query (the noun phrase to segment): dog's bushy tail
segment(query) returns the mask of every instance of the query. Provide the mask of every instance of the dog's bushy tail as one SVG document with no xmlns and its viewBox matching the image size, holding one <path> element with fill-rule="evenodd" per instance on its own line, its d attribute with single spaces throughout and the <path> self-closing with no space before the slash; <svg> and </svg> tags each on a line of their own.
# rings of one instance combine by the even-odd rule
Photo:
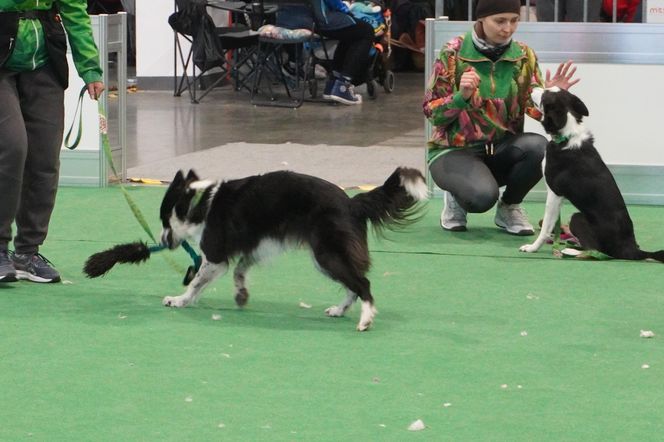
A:
<svg viewBox="0 0 664 442">
<path fill-rule="evenodd" d="M 369 220 L 379 234 L 384 228 L 395 229 L 409 225 L 420 219 L 423 205 L 419 203 L 428 199 L 429 192 L 424 177 L 420 171 L 412 168 L 399 167 L 388 177 L 384 184 L 368 192 L 356 195 L 352 200 L 353 216 L 365 222 Z"/>
</svg>

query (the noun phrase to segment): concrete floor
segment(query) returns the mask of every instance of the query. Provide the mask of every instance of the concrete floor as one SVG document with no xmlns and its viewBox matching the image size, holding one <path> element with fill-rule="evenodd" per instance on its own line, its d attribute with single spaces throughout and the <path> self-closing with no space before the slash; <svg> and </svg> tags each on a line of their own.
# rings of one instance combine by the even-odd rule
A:
<svg viewBox="0 0 664 442">
<path fill-rule="evenodd" d="M 389 94 L 379 88 L 375 99 L 368 98 L 364 85 L 357 88 L 364 95 L 364 103 L 355 107 L 318 102 L 306 102 L 298 109 L 253 106 L 247 91 L 234 91 L 229 85 L 215 89 L 198 104 L 191 104 L 187 94 L 175 98 L 171 91 L 141 91 L 128 95 L 128 147 L 127 158 L 128 176 L 169 180 L 177 170 L 193 168 L 205 177 L 228 179 L 274 170 L 287 169 L 319 176 L 345 187 L 380 184 L 396 166 L 405 165 L 424 170 L 424 120 L 421 109 L 424 81 L 423 73 L 396 73 L 395 90 Z"/>
</svg>

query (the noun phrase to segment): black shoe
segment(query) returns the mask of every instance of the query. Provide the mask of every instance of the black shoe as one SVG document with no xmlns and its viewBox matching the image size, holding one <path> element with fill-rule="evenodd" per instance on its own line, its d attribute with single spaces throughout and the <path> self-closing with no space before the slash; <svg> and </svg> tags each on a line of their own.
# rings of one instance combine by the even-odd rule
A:
<svg viewBox="0 0 664 442">
<path fill-rule="evenodd" d="M 40 283 L 52 283 L 61 281 L 60 274 L 52 267 L 52 263 L 42 255 L 38 253 L 32 254 L 20 254 L 14 253 L 12 259 L 16 273 L 16 277 L 20 280 L 28 280 Z"/>
<path fill-rule="evenodd" d="M 17 281 L 16 270 L 14 266 L 7 250 L 0 250 L 0 283 L 9 282 L 13 282 Z"/>
</svg>

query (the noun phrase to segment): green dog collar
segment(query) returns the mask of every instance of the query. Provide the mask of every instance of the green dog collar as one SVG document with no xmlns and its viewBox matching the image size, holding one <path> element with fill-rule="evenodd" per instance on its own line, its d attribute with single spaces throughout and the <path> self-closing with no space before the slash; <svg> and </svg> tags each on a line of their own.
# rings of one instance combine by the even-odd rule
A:
<svg viewBox="0 0 664 442">
<path fill-rule="evenodd" d="M 569 141 L 570 137 L 570 136 L 557 135 L 553 135 L 552 138 L 553 141 L 557 144 L 563 144 Z"/>
</svg>

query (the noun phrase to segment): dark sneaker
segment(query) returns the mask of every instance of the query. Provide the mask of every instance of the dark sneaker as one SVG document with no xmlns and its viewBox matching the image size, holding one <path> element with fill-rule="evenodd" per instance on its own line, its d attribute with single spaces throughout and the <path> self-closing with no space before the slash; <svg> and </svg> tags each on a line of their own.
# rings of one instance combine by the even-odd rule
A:
<svg viewBox="0 0 664 442">
<path fill-rule="evenodd" d="M 16 277 L 20 280 L 28 280 L 40 283 L 52 283 L 61 281 L 60 274 L 52 267 L 52 263 L 40 253 L 30 254 L 15 254 L 11 257 L 16 271 Z"/>
<path fill-rule="evenodd" d="M 335 78 L 331 77 L 327 79 L 324 89 L 322 97 L 325 99 L 331 99 L 331 95 L 335 82 Z"/>
<path fill-rule="evenodd" d="M 337 79 L 334 83 L 332 90 L 328 98 L 340 103 L 348 105 L 354 105 L 362 103 L 362 96 L 354 92 L 354 86 L 350 82 L 345 80 Z"/>
<path fill-rule="evenodd" d="M 17 281 L 16 272 L 15 268 L 9 255 L 8 251 L 2 250 L 0 253 L 0 283 L 7 282 L 12 282 Z"/>
</svg>

